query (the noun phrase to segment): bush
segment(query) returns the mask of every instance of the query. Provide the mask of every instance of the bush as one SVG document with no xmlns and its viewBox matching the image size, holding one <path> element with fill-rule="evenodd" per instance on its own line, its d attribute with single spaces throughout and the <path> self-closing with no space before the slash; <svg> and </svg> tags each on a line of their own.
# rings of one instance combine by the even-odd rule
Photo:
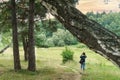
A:
<svg viewBox="0 0 120 80">
<path fill-rule="evenodd" d="M 43 33 L 36 35 L 35 38 L 35 45 L 38 47 L 44 47 L 45 45 L 46 39 L 47 39 L 45 34 Z"/>
<path fill-rule="evenodd" d="M 54 47 L 55 46 L 53 42 L 53 39 L 52 38 L 48 38 L 45 43 L 45 46 L 50 47 Z"/>
<path fill-rule="evenodd" d="M 62 54 L 61 54 L 63 58 L 63 63 L 65 63 L 70 60 L 73 60 L 73 54 L 75 53 L 66 47 L 65 50 L 63 50 Z"/>
<path fill-rule="evenodd" d="M 65 34 L 64 35 L 64 41 L 66 45 L 74 45 L 78 43 L 77 39 L 68 31 L 66 30 Z"/>
<path fill-rule="evenodd" d="M 65 44 L 63 40 L 59 40 L 57 46 L 64 46 Z"/>
<path fill-rule="evenodd" d="M 87 46 L 85 44 L 79 43 L 77 46 L 77 48 L 86 48 Z"/>
</svg>

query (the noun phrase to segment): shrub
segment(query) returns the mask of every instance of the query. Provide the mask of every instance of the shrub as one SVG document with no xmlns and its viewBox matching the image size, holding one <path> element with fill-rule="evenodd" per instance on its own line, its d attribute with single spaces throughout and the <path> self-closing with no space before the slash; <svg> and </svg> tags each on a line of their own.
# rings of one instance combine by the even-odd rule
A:
<svg viewBox="0 0 120 80">
<path fill-rule="evenodd" d="M 62 62 L 63 60 L 63 63 L 65 63 L 70 60 L 73 60 L 73 54 L 75 53 L 66 47 L 65 50 L 63 50 L 62 54 L 61 54 L 63 58 Z"/>
<path fill-rule="evenodd" d="M 45 43 L 45 46 L 52 47 L 54 47 L 55 46 L 53 42 L 53 38 L 48 38 Z"/>
<path fill-rule="evenodd" d="M 87 46 L 85 44 L 79 43 L 77 46 L 77 48 L 86 48 Z"/>
<path fill-rule="evenodd" d="M 45 34 L 43 33 L 36 35 L 35 38 L 35 43 L 37 47 L 44 47 L 45 45 L 46 39 L 47 39 Z"/>
<path fill-rule="evenodd" d="M 68 31 L 66 30 L 65 34 L 64 35 L 64 41 L 66 45 L 74 45 L 78 43 L 77 39 Z"/>
<path fill-rule="evenodd" d="M 65 44 L 63 40 L 59 40 L 57 46 L 64 46 Z"/>
</svg>

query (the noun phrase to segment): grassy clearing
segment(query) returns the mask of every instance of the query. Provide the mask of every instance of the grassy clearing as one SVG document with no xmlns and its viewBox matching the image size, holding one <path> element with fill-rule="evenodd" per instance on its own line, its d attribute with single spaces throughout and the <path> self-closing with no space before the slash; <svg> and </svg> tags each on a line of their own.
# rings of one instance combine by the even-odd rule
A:
<svg viewBox="0 0 120 80">
<path fill-rule="evenodd" d="M 30 72 L 26 70 L 27 66 L 27 62 L 24 61 L 23 56 L 23 51 L 20 47 L 21 62 L 22 68 L 23 70 L 16 72 L 13 71 L 13 64 L 12 49 L 10 48 L 3 53 L 5 54 L 0 54 L 0 80 L 64 80 L 62 79 L 67 80 L 120 80 L 120 69 L 119 69 L 110 62 L 92 51 L 85 47 L 79 47 L 79 48 L 75 46 L 71 46 L 69 47 L 73 52 L 74 50 L 74 61 L 70 61 L 65 64 L 62 64 L 62 57 L 61 55 L 62 51 L 66 48 L 62 47 L 46 48 L 36 48 L 36 61 L 37 71 L 35 72 Z M 88 58 L 87 59 L 86 70 L 82 76 L 79 75 L 81 74 L 78 74 L 80 70 L 79 67 L 79 62 L 78 64 L 80 54 L 84 51 L 85 52 L 86 52 Z"/>
</svg>

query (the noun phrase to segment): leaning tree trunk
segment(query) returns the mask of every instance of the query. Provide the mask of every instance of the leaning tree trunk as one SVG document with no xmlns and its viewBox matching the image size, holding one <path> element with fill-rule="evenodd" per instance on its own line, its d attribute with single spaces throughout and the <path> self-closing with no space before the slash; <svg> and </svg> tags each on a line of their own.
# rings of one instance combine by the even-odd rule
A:
<svg viewBox="0 0 120 80">
<path fill-rule="evenodd" d="M 11 10 L 12 14 L 12 28 L 13 32 L 12 30 L 13 36 L 13 49 L 14 63 L 14 67 L 15 71 L 22 69 L 21 68 L 20 62 L 19 53 L 18 40 L 17 26 L 16 13 L 16 7 L 15 0 L 11 0 L 12 12 Z"/>
<path fill-rule="evenodd" d="M 110 60 L 111 61 L 116 64 L 120 67 L 120 38 L 116 35 L 110 31 L 106 29 L 102 26 L 96 22 L 87 18 L 87 17 L 78 10 L 77 9 L 73 7 L 73 5 L 69 3 L 69 0 L 41 0 L 42 5 L 44 5 L 51 13 L 53 15 L 63 24 L 64 24 L 65 28 L 69 30 L 73 35 L 79 39 L 79 41 L 85 44 L 91 49 L 97 53 L 98 53 L 103 56 Z"/>
<path fill-rule="evenodd" d="M 10 47 L 11 44 L 8 44 L 8 45 L 1 50 L 0 49 L 0 54 L 1 54 Z"/>
<path fill-rule="evenodd" d="M 28 53 L 28 70 L 31 71 L 35 71 L 36 69 L 35 58 L 35 54 L 34 41 L 34 4 L 35 0 L 29 0 L 29 25 L 28 38 L 28 48 L 29 46 Z"/>
</svg>

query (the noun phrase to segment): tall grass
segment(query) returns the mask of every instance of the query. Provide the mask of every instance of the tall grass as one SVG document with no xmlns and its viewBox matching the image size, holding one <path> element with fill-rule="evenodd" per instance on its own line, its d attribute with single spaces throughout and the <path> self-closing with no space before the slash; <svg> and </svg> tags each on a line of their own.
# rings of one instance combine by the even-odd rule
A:
<svg viewBox="0 0 120 80">
<path fill-rule="evenodd" d="M 35 72 L 30 72 L 26 70 L 27 68 L 27 62 L 24 61 L 23 56 L 23 51 L 21 47 L 20 50 L 20 56 L 21 60 L 22 70 L 18 71 L 19 72 L 14 72 L 13 67 L 13 61 L 12 48 L 7 49 L 3 54 L 0 54 L 0 80 L 56 80 L 60 79 L 60 76 L 63 77 L 67 76 L 66 73 L 72 73 L 72 75 L 78 73 L 80 72 L 79 57 L 83 51 L 86 52 L 87 57 L 86 64 L 86 69 L 84 73 L 81 78 L 77 80 L 120 80 L 120 69 L 118 68 L 110 62 L 99 55 L 90 50 L 86 47 L 71 46 L 67 47 L 73 51 L 74 51 L 74 56 L 73 61 L 70 61 L 65 64 L 62 64 L 62 57 L 61 55 L 62 51 L 66 48 L 62 47 L 44 48 L 36 48 L 36 57 L 37 71 Z M 71 76 L 71 75 L 68 75 L 71 79 L 63 79 L 66 80 L 72 80 Z M 63 76 L 64 75 L 66 76 Z"/>
</svg>

